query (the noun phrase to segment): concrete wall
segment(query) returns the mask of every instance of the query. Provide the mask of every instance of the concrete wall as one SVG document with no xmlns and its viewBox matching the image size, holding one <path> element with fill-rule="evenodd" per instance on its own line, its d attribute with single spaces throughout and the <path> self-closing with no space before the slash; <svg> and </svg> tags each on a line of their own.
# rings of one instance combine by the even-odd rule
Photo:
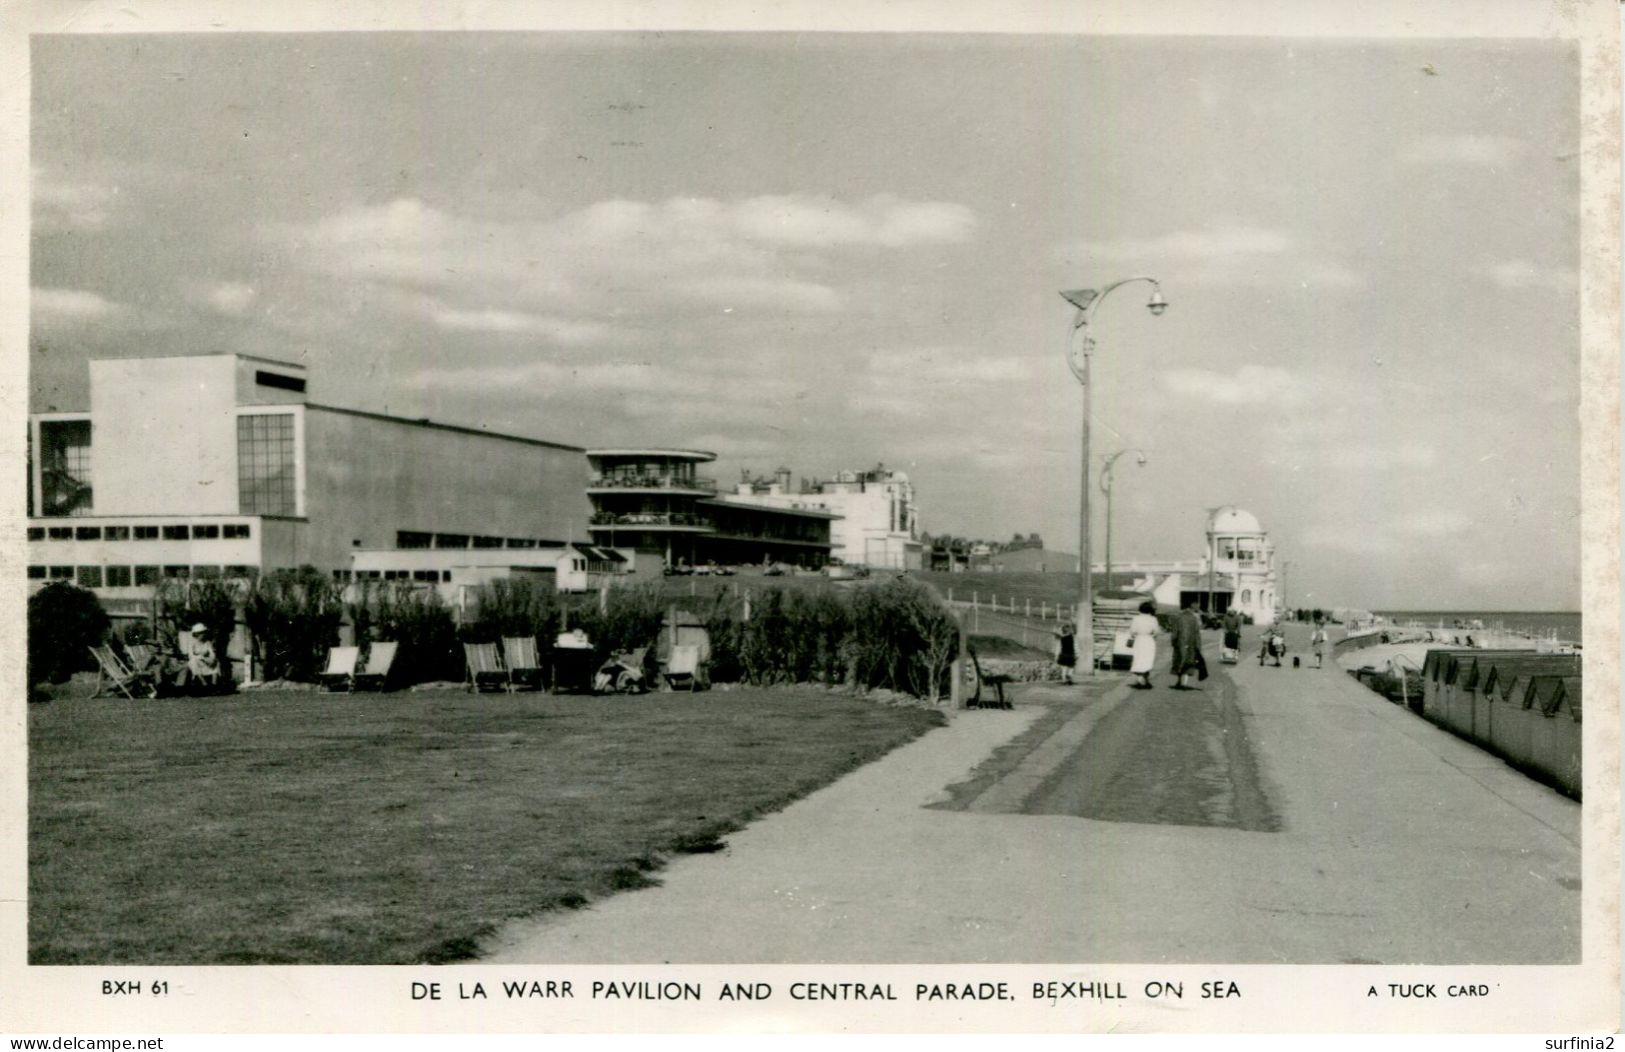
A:
<svg viewBox="0 0 1625 1052">
<path fill-rule="evenodd" d="M 213 515 L 238 513 L 236 416 L 237 359 L 230 355 L 135 359 L 97 360 L 90 361 L 92 426 L 91 477 L 95 515 Z"/>
<path fill-rule="evenodd" d="M 306 513 L 311 524 L 303 559 L 323 568 L 347 568 L 352 548 L 393 548 L 399 530 L 589 542 L 588 464 L 584 451 L 312 405 L 306 409 Z"/>
</svg>

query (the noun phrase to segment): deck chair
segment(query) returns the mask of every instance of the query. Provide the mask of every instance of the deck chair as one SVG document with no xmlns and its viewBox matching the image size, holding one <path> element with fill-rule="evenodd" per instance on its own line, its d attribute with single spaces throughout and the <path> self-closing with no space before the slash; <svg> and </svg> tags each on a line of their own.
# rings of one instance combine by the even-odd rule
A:
<svg viewBox="0 0 1625 1052">
<path fill-rule="evenodd" d="M 686 689 L 692 692 L 696 689 L 699 669 L 699 647 L 695 645 L 672 646 L 666 668 L 663 674 L 666 684 L 670 689 L 675 690 L 681 685 L 686 685 Z"/>
<path fill-rule="evenodd" d="M 353 646 L 339 646 L 330 649 L 327 668 L 318 676 L 325 689 L 331 692 L 349 691 L 354 689 L 356 667 L 360 648 Z"/>
<path fill-rule="evenodd" d="M 544 670 L 539 660 L 537 643 L 534 636 L 521 637 L 503 637 L 502 648 L 506 660 L 510 690 L 525 689 L 541 689 L 544 681 Z"/>
<path fill-rule="evenodd" d="M 481 644 L 464 644 L 467 681 L 466 686 L 472 693 L 486 690 L 509 690 L 509 677 L 495 643 Z"/>
<path fill-rule="evenodd" d="M 363 690 L 374 690 L 383 691 L 398 648 L 396 642 L 375 642 L 370 645 L 363 671 L 356 673 L 353 677 L 353 689 L 358 691 Z"/>
<path fill-rule="evenodd" d="M 157 659 L 157 651 L 153 646 L 142 644 L 126 645 L 125 650 L 129 658 L 129 668 L 131 672 L 139 673 L 155 671 L 155 663 Z"/>
<path fill-rule="evenodd" d="M 98 665 L 98 678 L 92 698 L 101 696 L 105 685 L 122 694 L 129 700 L 135 700 L 138 694 L 144 698 L 154 698 L 157 692 L 156 680 L 150 672 L 135 672 L 123 663 L 111 647 L 90 647 Z"/>
</svg>

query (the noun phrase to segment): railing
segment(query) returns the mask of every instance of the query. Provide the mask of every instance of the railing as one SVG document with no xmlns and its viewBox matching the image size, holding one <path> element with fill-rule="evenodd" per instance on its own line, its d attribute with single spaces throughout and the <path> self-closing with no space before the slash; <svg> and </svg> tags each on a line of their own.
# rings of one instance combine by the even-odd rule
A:
<svg viewBox="0 0 1625 1052">
<path fill-rule="evenodd" d="M 638 513 L 620 514 L 601 512 L 591 515 L 590 526 L 677 526 L 710 527 L 711 523 L 702 517 L 691 513 Z"/>
<path fill-rule="evenodd" d="M 593 476 L 589 481 L 589 488 L 668 489 L 686 489 L 713 493 L 717 491 L 717 481 L 711 478 L 648 474 L 610 474 Z"/>
</svg>

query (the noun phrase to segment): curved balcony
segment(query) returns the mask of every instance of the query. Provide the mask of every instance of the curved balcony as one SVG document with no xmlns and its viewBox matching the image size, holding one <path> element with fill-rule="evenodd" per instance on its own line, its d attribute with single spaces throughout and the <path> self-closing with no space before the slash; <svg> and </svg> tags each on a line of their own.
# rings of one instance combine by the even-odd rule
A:
<svg viewBox="0 0 1625 1052">
<path fill-rule="evenodd" d="M 655 492 L 676 492 L 707 496 L 715 495 L 717 488 L 716 480 L 702 477 L 637 473 L 597 474 L 588 480 L 588 494 Z"/>
<path fill-rule="evenodd" d="M 712 524 L 700 516 L 689 513 L 634 513 L 620 514 L 601 512 L 592 515 L 589 524 L 594 533 L 607 533 L 616 529 L 625 529 L 633 531 L 669 531 L 707 533 L 714 531 Z"/>
</svg>

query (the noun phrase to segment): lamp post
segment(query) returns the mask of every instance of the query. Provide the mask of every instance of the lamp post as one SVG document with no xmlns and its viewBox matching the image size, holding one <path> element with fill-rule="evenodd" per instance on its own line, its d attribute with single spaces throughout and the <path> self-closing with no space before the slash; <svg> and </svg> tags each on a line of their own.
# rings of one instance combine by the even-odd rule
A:
<svg viewBox="0 0 1625 1052">
<path fill-rule="evenodd" d="M 1121 450 L 1105 458 L 1100 484 L 1106 498 L 1105 576 L 1107 589 L 1112 588 L 1112 528 L 1113 524 L 1112 497 L 1114 476 L 1113 469 L 1118 459 L 1128 453 L 1133 452 L 1139 465 L 1144 466 L 1149 459 L 1143 450 L 1135 448 Z"/>
<path fill-rule="evenodd" d="M 1093 629 L 1093 588 L 1091 568 L 1090 535 L 1091 488 L 1089 475 L 1091 458 L 1090 445 L 1091 402 L 1090 359 L 1094 346 L 1091 325 L 1095 312 L 1110 293 L 1124 285 L 1136 282 L 1147 282 L 1153 287 L 1147 306 L 1153 316 L 1160 316 L 1167 308 L 1158 280 L 1147 276 L 1136 276 L 1117 281 L 1098 289 L 1065 290 L 1059 294 L 1077 309 L 1068 338 L 1067 363 L 1083 389 L 1079 565 L 1081 582 L 1080 599 L 1076 620 L 1077 644 L 1081 656 L 1085 657 L 1091 677 L 1095 672 Z"/>
</svg>

